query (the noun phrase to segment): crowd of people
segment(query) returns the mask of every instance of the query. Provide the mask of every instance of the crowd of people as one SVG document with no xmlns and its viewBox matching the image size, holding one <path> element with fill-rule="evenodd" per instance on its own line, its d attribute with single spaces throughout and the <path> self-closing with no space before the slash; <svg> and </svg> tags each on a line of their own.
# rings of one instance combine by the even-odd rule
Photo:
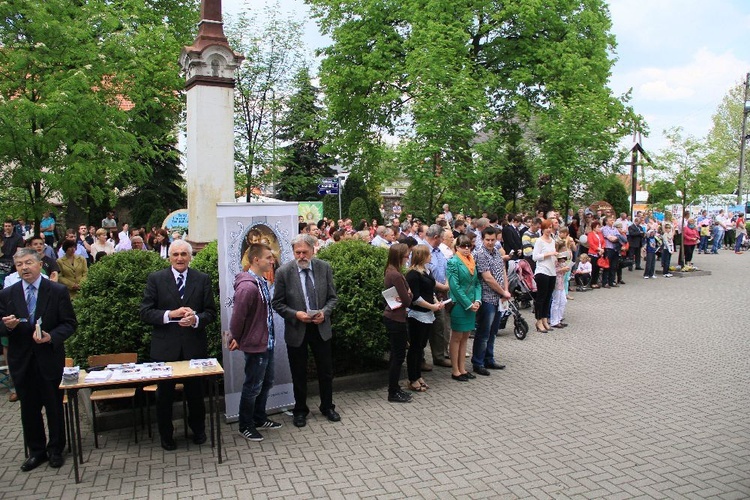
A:
<svg viewBox="0 0 750 500">
<path fill-rule="evenodd" d="M 291 242 L 294 258 L 277 269 L 273 289 L 264 276 L 278 263 L 269 244 L 252 241 L 244 257 L 245 269 L 236 277 L 229 349 L 245 353 L 245 378 L 240 401 L 240 435 L 251 442 L 264 439 L 259 429 L 278 429 L 283 425 L 268 418 L 265 405 L 273 380 L 275 337 L 273 311 L 284 319 L 286 346 L 294 390 L 293 425 L 304 428 L 310 410 L 307 405 L 308 350 L 313 353 L 320 390 L 320 413 L 332 423 L 342 420 L 333 402 L 332 332 L 331 316 L 337 301 L 330 264 L 313 257 L 320 248 L 347 239 L 359 239 L 388 250 L 383 289 L 395 291 L 396 303 L 384 306 L 383 319 L 390 343 L 387 401 L 405 404 L 413 399 L 411 392 L 421 393 L 431 389 L 423 375 L 439 365 L 451 369 L 451 380 L 463 383 L 505 368 L 495 350 L 495 340 L 509 314 L 507 303 L 515 297 L 509 274 L 528 268 L 531 277 L 527 289 L 533 300 L 536 331 L 544 333 L 566 328 L 565 313 L 573 281 L 577 291 L 624 286 L 623 269 L 642 270 L 644 279 L 655 279 L 657 258 L 665 278 L 672 277 L 673 255 L 679 268 L 691 267 L 694 252 L 715 254 L 726 248 L 742 254 L 746 233 L 743 215 L 710 217 L 705 211 L 693 219 L 688 211 L 675 220 L 660 220 L 648 212 L 631 217 L 582 209 L 563 216 L 554 211 L 499 217 L 485 213 L 476 218 L 451 212 L 447 204 L 430 225 L 407 214 L 401 223 L 402 208 L 397 203 L 385 224 L 363 220 L 355 225 L 351 219 L 308 224 L 300 221 L 300 233 Z M 176 361 L 207 356 L 206 326 L 217 317 L 209 275 L 188 268 L 193 253 L 190 244 L 160 228 L 132 230 L 109 213 L 99 228 L 81 224 L 58 240 L 55 220 L 46 213 L 38 235 L 21 221 L 6 220 L 3 225 L 0 264 L 5 289 L 0 294 L 3 324 L 0 332 L 22 400 L 22 421 L 30 453 L 21 470 L 29 471 L 48 460 L 53 468 L 63 465 L 62 399 L 58 389 L 65 349 L 44 350 L 34 344 L 61 346 L 77 325 L 70 298 L 80 290 L 89 266 L 118 251 L 154 251 L 169 261 L 170 267 L 149 275 L 140 310 L 141 319 L 152 327 L 151 358 L 156 361 Z M 157 384 L 157 419 L 163 449 L 176 450 L 172 421 L 173 379 Z M 185 381 L 189 425 L 196 445 L 206 442 L 204 401 L 200 382 Z M 55 372 L 42 387 L 27 378 L 48 369 Z M 31 336 L 35 315 L 44 316 L 42 336 Z M 48 417 L 49 441 L 39 417 L 43 406 Z M 404 360 L 407 367 L 407 391 L 399 383 Z M 9 334 L 23 330 L 30 335 L 12 335 L 10 359 L 7 352 Z M 45 303 L 52 297 L 55 307 L 36 310 L 36 303 Z M 471 370 L 467 369 L 468 344 L 472 336 Z M 424 358 L 429 343 L 432 363 Z"/>
<path fill-rule="evenodd" d="M 433 368 L 424 358 L 425 348 L 430 345 L 434 365 L 450 367 L 453 380 L 464 382 L 506 367 L 497 361 L 494 351 L 494 340 L 508 313 L 504 304 L 513 295 L 508 282 L 509 261 L 524 261 L 533 274 L 532 292 L 536 331 L 546 333 L 569 326 L 564 320 L 567 302 L 571 299 L 571 281 L 578 292 L 624 286 L 623 269 L 643 271 L 643 279 L 656 279 L 658 265 L 664 278 L 672 278 L 674 269 L 692 269 L 694 252 L 716 254 L 722 249 L 732 249 L 741 255 L 746 234 L 744 215 L 726 216 L 723 210 L 710 217 L 705 210 L 695 218 L 688 212 L 673 220 L 658 218 L 651 211 L 635 213 L 635 217 L 586 209 L 570 210 L 566 216 L 555 212 L 509 215 L 502 219 L 486 212 L 477 218 L 461 214 L 453 215 L 447 204 L 431 224 L 402 214 L 402 207 L 394 205 L 392 215 L 380 207 L 386 223 L 362 220 L 355 224 L 351 219 L 300 225 L 300 231 L 317 237 L 316 249 L 346 239 L 362 240 L 389 250 L 383 288 L 396 290 L 400 307 L 386 306 L 383 319 L 391 342 L 388 399 L 393 402 L 409 402 L 413 397 L 398 384 L 403 361 L 407 364 L 408 390 L 422 393 L 430 388 L 422 375 Z M 470 371 L 466 370 L 465 356 L 470 335 L 474 336 Z"/>
</svg>

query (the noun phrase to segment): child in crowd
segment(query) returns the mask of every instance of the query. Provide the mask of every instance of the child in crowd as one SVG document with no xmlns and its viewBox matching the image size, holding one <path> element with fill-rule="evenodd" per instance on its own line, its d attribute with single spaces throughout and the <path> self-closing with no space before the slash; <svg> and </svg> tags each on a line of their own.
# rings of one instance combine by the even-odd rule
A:
<svg viewBox="0 0 750 500">
<path fill-rule="evenodd" d="M 558 241 L 556 245 L 557 254 L 556 271 L 556 279 L 555 286 L 552 297 L 550 312 L 550 326 L 556 328 L 564 328 L 569 325 L 562 322 L 567 301 L 564 283 L 565 277 L 570 269 L 568 262 L 568 255 L 566 251 L 567 247 L 565 241 Z"/>
<path fill-rule="evenodd" d="M 567 300 L 573 300 L 569 293 L 569 286 L 572 267 L 572 263 L 576 257 L 575 254 L 577 249 L 577 245 L 573 239 L 569 234 L 569 229 L 566 227 L 561 227 L 558 232 L 558 240 L 565 243 L 563 250 L 558 252 L 566 254 L 568 262 L 567 263 L 569 270 L 564 278 L 564 288 Z"/>
<path fill-rule="evenodd" d="M 674 234 L 672 231 L 672 227 L 670 223 L 666 223 L 664 226 L 662 238 L 662 261 L 663 277 L 668 278 L 674 276 L 670 273 L 671 255 L 674 252 Z"/>
<path fill-rule="evenodd" d="M 576 271 L 574 272 L 575 276 L 576 288 L 577 291 L 586 291 L 590 289 L 588 287 L 590 283 L 592 267 L 589 256 L 585 253 L 582 253 L 579 257 L 578 265 Z"/>
<path fill-rule="evenodd" d="M 646 251 L 646 261 L 644 275 L 644 279 L 655 279 L 655 268 L 656 256 L 660 251 L 662 244 L 662 240 L 656 229 L 649 229 L 646 234 L 644 244 Z"/>
</svg>

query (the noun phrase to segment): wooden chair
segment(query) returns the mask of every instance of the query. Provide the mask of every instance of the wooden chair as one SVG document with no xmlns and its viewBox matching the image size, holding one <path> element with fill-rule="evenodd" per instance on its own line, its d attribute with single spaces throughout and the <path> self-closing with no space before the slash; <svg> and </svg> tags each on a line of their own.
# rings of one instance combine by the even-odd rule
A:
<svg viewBox="0 0 750 500">
<path fill-rule="evenodd" d="M 120 399 L 131 399 L 133 428 L 136 443 L 138 443 L 136 409 L 136 395 L 137 391 L 135 387 L 117 387 L 119 388 L 92 389 L 90 400 L 90 404 L 92 413 L 93 429 L 95 443 L 95 447 L 98 448 L 98 439 L 96 413 L 96 402 Z M 94 355 L 88 357 L 88 366 L 99 366 L 111 364 L 133 363 L 137 362 L 137 353 L 120 353 L 114 354 Z"/>
</svg>

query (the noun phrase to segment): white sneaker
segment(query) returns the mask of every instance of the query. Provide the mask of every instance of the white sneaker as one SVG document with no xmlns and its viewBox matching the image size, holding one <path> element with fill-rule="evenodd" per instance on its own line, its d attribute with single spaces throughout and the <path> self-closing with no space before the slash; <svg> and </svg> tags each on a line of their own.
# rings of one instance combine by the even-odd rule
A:
<svg viewBox="0 0 750 500">
<path fill-rule="evenodd" d="M 649 276 L 645 276 L 642 278 L 646 279 L 649 279 Z"/>
</svg>

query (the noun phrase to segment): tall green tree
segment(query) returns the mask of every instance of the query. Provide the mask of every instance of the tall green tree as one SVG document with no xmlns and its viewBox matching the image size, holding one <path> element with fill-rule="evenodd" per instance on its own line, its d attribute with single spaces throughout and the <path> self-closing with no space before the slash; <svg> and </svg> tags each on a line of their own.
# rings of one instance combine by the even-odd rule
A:
<svg viewBox="0 0 750 500">
<path fill-rule="evenodd" d="M 160 158 L 176 142 L 174 133 L 181 109 L 180 82 L 176 62 L 181 46 L 188 42 L 196 16 L 195 6 L 185 1 L 129 0 L 115 3 L 102 0 L 76 2 L 30 1 L 0 3 L 0 114 L 0 164 L 12 194 L 24 193 L 24 203 L 37 220 L 52 198 L 83 207 L 110 205 L 115 202 L 117 187 L 131 189 L 148 179 L 152 171 L 151 160 Z"/>
<path fill-rule="evenodd" d="M 402 142 L 404 173 L 415 186 L 409 193 L 431 212 L 445 196 L 476 188 L 476 178 L 483 180 L 487 189 L 498 188 L 485 183 L 498 173 L 482 171 L 488 164 L 477 164 L 478 133 L 504 135 L 508 123 L 516 119 L 523 130 L 536 120 L 535 140 L 537 171 L 550 177 L 553 190 L 568 197 L 581 166 L 596 171 L 612 153 L 629 115 L 624 98 L 615 97 L 607 86 L 615 44 L 608 11 L 603 0 L 564 1 L 516 0 L 502 3 L 490 0 L 474 0 L 460 4 L 435 0 L 363 0 L 359 1 L 309 0 L 323 32 L 331 36 L 333 44 L 325 49 L 320 75 L 326 93 L 333 150 L 352 168 L 367 171 L 377 167 L 368 157 L 371 148 L 396 135 Z"/>
<path fill-rule="evenodd" d="M 278 136 L 280 129 L 280 119 L 287 99 L 293 90 L 293 77 L 308 61 L 302 40 L 303 26 L 301 21 L 281 12 L 280 7 L 278 3 L 267 6 L 262 13 L 250 10 L 243 11 L 235 18 L 229 18 L 225 25 L 227 36 L 233 49 L 245 55 L 245 60 L 237 72 L 235 91 L 235 175 L 237 188 L 244 191 L 249 202 L 253 190 L 271 182 L 278 162 Z"/>
<path fill-rule="evenodd" d="M 289 144 L 282 148 L 282 156 L 276 189 L 277 196 L 283 200 L 295 201 L 319 200 L 323 198 L 317 192 L 317 186 L 321 179 L 334 176 L 335 172 L 331 167 L 332 161 L 328 156 L 321 154 L 323 131 L 321 125 L 323 110 L 319 102 L 318 89 L 312 85 L 310 74 L 307 67 L 303 67 L 296 74 L 293 83 L 296 92 L 289 98 L 286 111 L 280 122 L 279 139 Z"/>
<path fill-rule="evenodd" d="M 706 160 L 717 173 L 722 185 L 722 189 L 726 194 L 737 188 L 742 130 L 742 122 L 745 102 L 744 83 L 739 83 L 731 88 L 723 98 L 712 118 L 712 126 L 707 136 L 708 153 Z M 744 186 L 742 196 L 749 189 L 747 176 L 743 182 Z"/>
</svg>

